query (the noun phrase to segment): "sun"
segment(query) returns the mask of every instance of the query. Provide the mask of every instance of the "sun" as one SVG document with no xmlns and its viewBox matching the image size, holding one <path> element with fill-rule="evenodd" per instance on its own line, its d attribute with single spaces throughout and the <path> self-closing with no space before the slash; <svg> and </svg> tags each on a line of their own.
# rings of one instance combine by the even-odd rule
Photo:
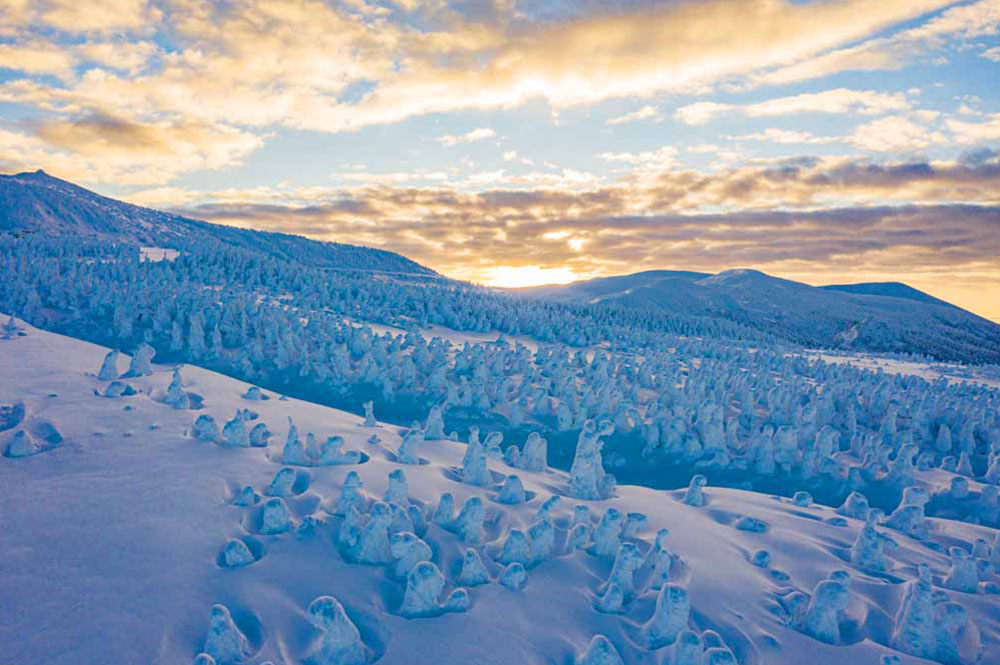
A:
<svg viewBox="0 0 1000 665">
<path fill-rule="evenodd" d="M 477 281 L 488 286 L 504 288 L 518 288 L 554 284 L 565 284 L 583 277 L 568 267 L 512 266 L 499 266 L 485 270 Z"/>
</svg>

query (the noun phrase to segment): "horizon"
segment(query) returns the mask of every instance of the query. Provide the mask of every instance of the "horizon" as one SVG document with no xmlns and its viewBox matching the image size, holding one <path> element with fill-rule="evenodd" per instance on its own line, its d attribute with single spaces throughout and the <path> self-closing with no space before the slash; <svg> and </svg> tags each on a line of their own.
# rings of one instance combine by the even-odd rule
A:
<svg viewBox="0 0 1000 665">
<path fill-rule="evenodd" d="M 744 266 L 811 285 L 899 281 L 995 321 L 1000 314 L 1000 0 L 892 2 L 686 1 L 641 0 L 614 7 L 589 1 L 459 3 L 382 0 L 198 3 L 182 0 L 120 0 L 114 4 L 53 0 L 37 3 L 6 0 L 0 27 L 0 169 L 17 172 L 39 168 L 105 195 L 213 222 L 392 250 L 454 278 L 494 287 L 538 286 L 666 268 L 715 272 Z"/>
<path fill-rule="evenodd" d="M 513 290 L 564 286 L 570 284 L 605 278 L 623 277 L 648 272 L 697 272 L 709 275 L 741 270 L 755 270 L 771 277 L 795 281 L 815 287 L 846 286 L 875 283 L 886 284 L 900 284 L 913 288 L 917 287 L 904 281 L 896 279 L 833 282 L 823 281 L 823 277 L 818 276 L 812 281 L 794 279 L 793 277 L 764 271 L 752 266 L 738 266 L 724 267 L 715 271 L 694 267 L 680 269 L 673 267 L 653 267 L 626 273 L 580 275 L 568 273 L 562 268 L 542 269 L 531 267 L 522 270 L 509 270 L 504 274 L 498 274 L 490 281 L 478 281 L 441 273 L 434 265 L 428 265 L 418 262 L 425 267 L 433 270 L 445 279 L 455 279 L 490 288 Z M 966 310 L 993 322 L 1000 323 L 1000 307 L 997 308 L 997 314 L 992 316 L 975 310 L 938 293 L 939 289 L 932 287 L 930 289 L 916 288 L 924 293 Z M 4 177 L 10 177 L 39 174 L 64 180 L 40 168 L 34 170 L 0 175 Z M 221 221 L 214 223 L 252 229 L 255 227 L 236 224 L 231 224 Z M 162 211 L 174 214 L 187 214 L 184 209 Z M 294 235 L 309 236 L 292 232 Z M 554 281 L 541 281 L 549 278 Z"/>
</svg>

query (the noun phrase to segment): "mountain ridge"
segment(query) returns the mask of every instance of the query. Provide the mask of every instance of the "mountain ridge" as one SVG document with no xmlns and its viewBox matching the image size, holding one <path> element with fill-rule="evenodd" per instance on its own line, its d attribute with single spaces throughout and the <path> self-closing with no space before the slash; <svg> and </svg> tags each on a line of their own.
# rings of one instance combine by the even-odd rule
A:
<svg viewBox="0 0 1000 665">
<path fill-rule="evenodd" d="M 437 272 L 395 252 L 358 245 L 314 240 L 298 235 L 225 226 L 140 206 L 107 197 L 70 182 L 38 170 L 10 175 L 0 174 L 0 232 L 21 232 L 57 234 L 75 234 L 177 249 L 206 236 L 237 246 L 278 257 L 298 259 L 325 268 L 408 274 L 436 278 Z"/>
<path fill-rule="evenodd" d="M 772 276 L 754 269 L 732 269 L 713 274 L 684 271 L 655 270 L 542 287 L 516 289 L 517 295 L 570 304 L 611 305 L 666 311 L 683 311 L 688 315 L 722 319 L 754 327 L 804 345 L 886 352 L 916 352 L 942 358 L 962 358 L 968 360 L 981 356 L 1000 360 L 1000 325 L 899 282 L 873 283 L 819 287 Z"/>
</svg>

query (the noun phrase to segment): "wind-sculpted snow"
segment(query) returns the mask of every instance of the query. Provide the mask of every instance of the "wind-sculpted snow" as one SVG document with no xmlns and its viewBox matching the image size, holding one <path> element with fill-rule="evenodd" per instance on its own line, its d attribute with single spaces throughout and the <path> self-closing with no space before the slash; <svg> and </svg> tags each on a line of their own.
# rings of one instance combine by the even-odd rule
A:
<svg viewBox="0 0 1000 665">
<path fill-rule="evenodd" d="M 265 391 L 271 399 L 248 399 L 250 385 L 187 364 L 175 380 L 174 365 L 152 365 L 128 380 L 136 392 L 110 400 L 103 396 L 117 372 L 99 372 L 109 350 L 24 326 L 24 335 L 0 343 L 2 444 L 19 435 L 40 444 L 39 454 L 0 457 L 4 615 L 0 619 L 0 662 L 289 663 L 586 663 L 590 665 L 872 663 L 983 665 L 998 660 L 1000 568 L 996 489 L 987 470 L 998 468 L 998 396 L 985 386 L 870 373 L 765 351 L 755 355 L 721 346 L 692 358 L 693 345 L 643 357 L 607 351 L 571 355 L 542 344 L 534 353 L 504 344 L 440 352 L 469 384 L 470 406 L 440 404 L 445 426 L 476 415 L 475 402 L 526 375 L 524 428 L 511 430 L 500 419 L 457 428 L 457 440 L 431 436 L 426 402 L 415 426 L 379 422 L 374 444 L 362 417 Z M 204 398 L 199 410 L 175 408 L 171 386 Z M 620 482 L 644 474 L 674 475 L 658 489 Z M 364 462 L 320 464 L 325 449 L 332 460 L 349 451 L 364 451 Z M 424 347 L 412 336 L 391 353 L 422 357 Z M 560 433 L 556 411 L 565 404 L 569 427 Z M 121 607 L 134 619 L 123 633 Z M 272 436 L 251 437 L 257 424 Z M 764 491 L 725 487 L 741 482 Z M 558 386 L 573 384 L 575 399 Z"/>
</svg>

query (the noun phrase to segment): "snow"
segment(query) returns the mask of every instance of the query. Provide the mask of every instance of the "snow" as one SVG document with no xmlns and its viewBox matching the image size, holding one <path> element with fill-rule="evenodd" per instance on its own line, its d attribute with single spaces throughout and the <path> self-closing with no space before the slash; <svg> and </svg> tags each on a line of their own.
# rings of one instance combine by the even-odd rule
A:
<svg viewBox="0 0 1000 665">
<path fill-rule="evenodd" d="M 711 485 L 668 491 L 618 484 L 611 498 L 590 501 L 572 498 L 569 473 L 511 467 L 480 443 L 474 483 L 461 482 L 465 443 L 437 439 L 420 442 L 421 464 L 401 465 L 395 461 L 406 430 L 382 422 L 376 445 L 361 417 L 292 398 L 251 402 L 258 420 L 275 433 L 266 447 L 231 447 L 193 436 L 196 417 L 226 422 L 247 405 L 248 384 L 188 364 L 183 371 L 184 389 L 204 397 L 200 409 L 177 409 L 157 399 L 172 382 L 173 366 L 154 365 L 129 381 L 138 394 L 110 399 L 100 396 L 107 384 L 95 375 L 109 349 L 25 326 L 25 335 L 0 343 L 0 404 L 20 407 L 0 435 L 4 449 L 17 432 L 28 432 L 41 448 L 27 458 L 0 457 L 0 600 L 0 663 L 44 665 L 91 663 L 191 663 L 203 652 L 220 663 L 469 663 L 678 663 L 809 664 L 878 663 L 881 656 L 898 656 L 900 664 L 932 663 L 909 654 L 923 648 L 933 658 L 985 664 L 1000 661 L 1000 596 L 966 591 L 971 573 L 963 555 L 979 540 L 994 542 L 997 530 L 951 519 L 924 517 L 929 533 L 923 541 L 893 530 L 884 569 L 852 562 L 851 549 L 866 524 L 854 515 L 858 501 L 840 514 L 829 506 Z M 319 440 L 340 436 L 346 448 L 365 452 L 356 464 L 297 466 L 290 490 L 281 455 L 291 424 Z M 395 564 L 390 529 L 394 512 L 380 498 L 405 468 L 406 494 L 393 496 L 429 519 L 397 545 L 403 555 L 429 546 L 432 560 L 411 566 L 404 582 L 376 563 Z M 635 557 L 669 545 L 669 583 L 648 587 L 652 562 L 637 570 Z M 338 544 L 344 504 L 356 515 L 383 515 L 363 524 L 358 548 Z M 544 537 L 533 525 L 550 520 L 555 534 L 549 556 L 535 557 L 531 545 Z M 519 478 L 526 501 L 509 504 L 497 500 L 510 475 Z M 498 555 L 516 532 L 530 547 L 507 566 Z M 937 491 L 947 491 L 953 474 L 936 468 L 922 476 Z M 621 536 L 631 513 L 642 513 L 634 539 Z M 266 495 L 280 473 L 282 496 L 253 500 L 253 493 Z M 767 525 L 765 530 L 739 530 L 743 518 Z M 925 641 L 906 646 L 920 620 Z M 342 499 L 348 474 L 352 491 L 366 500 Z M 985 584 L 1000 582 L 995 570 L 986 573 Z M 269 533 L 286 516 L 288 529 Z M 686 661 L 689 648 L 705 656 Z"/>
<path fill-rule="evenodd" d="M 155 247 L 139 247 L 140 259 L 144 261 L 150 261 L 154 262 L 165 261 L 174 261 L 180 256 L 180 252 L 175 249 Z"/>
<path fill-rule="evenodd" d="M 1000 376 L 995 372 L 987 372 L 983 366 L 972 366 L 953 363 L 915 361 L 884 357 L 872 354 L 823 351 L 810 351 L 805 355 L 821 359 L 827 363 L 845 364 L 864 369 L 908 376 L 916 376 L 932 381 L 942 378 L 950 382 L 971 382 L 1000 389 Z"/>
</svg>

